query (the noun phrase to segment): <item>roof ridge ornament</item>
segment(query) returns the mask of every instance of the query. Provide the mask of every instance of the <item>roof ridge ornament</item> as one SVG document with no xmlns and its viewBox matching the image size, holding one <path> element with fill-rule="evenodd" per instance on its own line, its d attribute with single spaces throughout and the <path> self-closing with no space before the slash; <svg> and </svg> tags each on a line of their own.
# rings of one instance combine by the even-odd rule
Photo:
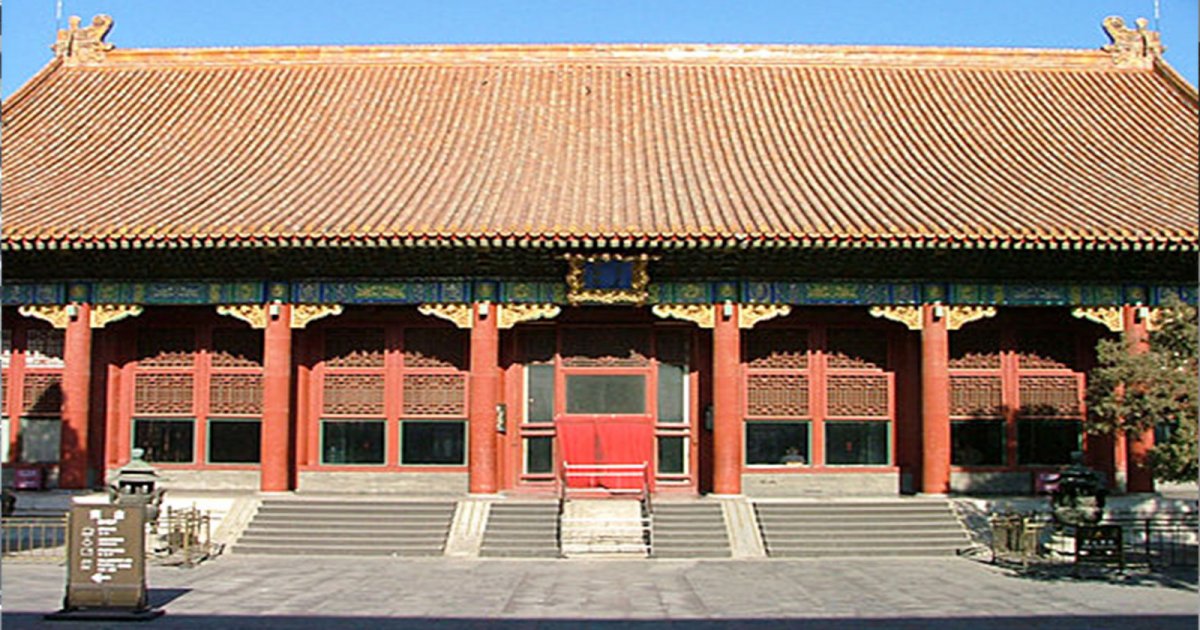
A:
<svg viewBox="0 0 1200 630">
<path fill-rule="evenodd" d="M 98 14 L 93 18 L 91 26 L 80 28 L 81 18 L 77 16 L 70 16 L 68 20 L 69 28 L 65 30 L 58 30 L 56 43 L 52 47 L 57 57 L 62 59 L 67 66 L 85 63 L 97 63 L 103 61 L 107 52 L 113 49 L 114 45 L 103 41 L 112 28 L 113 20 L 111 16 L 104 14 Z"/>
<path fill-rule="evenodd" d="M 1122 17 L 1110 16 L 1103 19 L 1103 28 L 1113 42 L 1101 48 L 1110 53 L 1116 66 L 1126 68 L 1139 68 L 1148 69 L 1153 67 L 1154 60 L 1160 58 L 1166 49 L 1162 44 L 1160 32 L 1148 29 L 1149 21 L 1145 18 L 1137 18 L 1135 28 L 1127 28 Z"/>
</svg>

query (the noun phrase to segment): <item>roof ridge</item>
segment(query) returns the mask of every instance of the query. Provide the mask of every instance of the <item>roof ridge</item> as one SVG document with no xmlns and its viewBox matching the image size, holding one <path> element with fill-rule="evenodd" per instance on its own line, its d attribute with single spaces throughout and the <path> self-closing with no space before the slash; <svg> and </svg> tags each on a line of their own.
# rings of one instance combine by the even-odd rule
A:
<svg viewBox="0 0 1200 630">
<path fill-rule="evenodd" d="M 1113 65 L 1110 54 L 1100 49 L 1066 49 L 1048 48 L 791 44 L 675 43 L 596 43 L 506 44 L 438 44 L 281 46 L 112 49 L 100 60 L 80 63 L 76 66 L 109 66 L 169 63 L 208 65 L 241 64 L 257 62 L 272 64 L 303 63 L 404 63 L 468 65 L 477 63 L 523 65 L 550 64 L 687 64 L 824 65 L 946 67 L 1033 67 L 1123 69 Z"/>
</svg>

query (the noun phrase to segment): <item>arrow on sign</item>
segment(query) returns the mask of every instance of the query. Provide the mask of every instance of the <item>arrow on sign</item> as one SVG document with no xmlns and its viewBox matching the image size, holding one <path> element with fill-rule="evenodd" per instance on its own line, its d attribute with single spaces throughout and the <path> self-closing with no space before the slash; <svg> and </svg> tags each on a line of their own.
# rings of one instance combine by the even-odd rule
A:
<svg viewBox="0 0 1200 630">
<path fill-rule="evenodd" d="M 98 584 L 111 580 L 113 578 L 109 575 L 97 572 L 92 575 L 90 579 L 94 582 Z"/>
</svg>

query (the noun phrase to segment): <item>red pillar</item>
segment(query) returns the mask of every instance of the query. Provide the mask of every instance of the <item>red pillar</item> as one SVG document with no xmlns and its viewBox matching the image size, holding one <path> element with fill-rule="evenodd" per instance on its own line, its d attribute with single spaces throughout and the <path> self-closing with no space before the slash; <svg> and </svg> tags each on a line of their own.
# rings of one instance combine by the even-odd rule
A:
<svg viewBox="0 0 1200 630">
<path fill-rule="evenodd" d="M 495 306 L 488 303 L 476 303 L 474 307 L 470 354 L 469 465 L 469 492 L 475 494 L 490 494 L 497 492 L 496 465 L 496 408 L 499 398 L 499 333 Z"/>
<path fill-rule="evenodd" d="M 944 494 L 949 491 L 950 471 L 950 388 L 948 368 L 948 334 L 945 315 L 939 316 L 937 311 L 944 309 L 939 305 L 923 305 L 923 325 L 921 339 L 922 451 L 922 473 L 920 492 L 931 494 Z"/>
<path fill-rule="evenodd" d="M 63 402 L 59 486 L 68 489 L 82 489 L 88 487 L 89 457 L 87 453 L 92 354 L 92 330 L 90 326 L 90 304 L 72 304 L 77 313 L 68 322 L 64 337 Z"/>
<path fill-rule="evenodd" d="M 1126 435 L 1127 457 L 1127 491 L 1133 493 L 1144 492 L 1149 493 L 1155 490 L 1153 476 L 1149 463 L 1148 453 L 1154 446 L 1154 432 L 1152 429 L 1140 433 L 1130 432 Z M 1126 332 L 1131 343 L 1130 351 L 1134 353 L 1143 353 L 1149 351 L 1149 333 L 1146 318 L 1138 315 L 1139 306 L 1125 306 L 1124 311 Z"/>
<path fill-rule="evenodd" d="M 741 493 L 742 427 L 740 408 L 741 381 L 740 376 L 740 336 L 737 313 L 738 306 L 733 304 L 729 314 L 725 313 L 726 305 L 716 305 L 713 340 L 713 493 L 724 495 L 736 495 Z"/>
<path fill-rule="evenodd" d="M 264 338 L 263 412 L 261 439 L 261 465 L 260 488 L 266 492 L 280 492 L 289 490 L 290 413 L 291 351 L 290 304 L 267 305 L 268 310 L 278 305 L 278 314 L 268 317 Z"/>
</svg>

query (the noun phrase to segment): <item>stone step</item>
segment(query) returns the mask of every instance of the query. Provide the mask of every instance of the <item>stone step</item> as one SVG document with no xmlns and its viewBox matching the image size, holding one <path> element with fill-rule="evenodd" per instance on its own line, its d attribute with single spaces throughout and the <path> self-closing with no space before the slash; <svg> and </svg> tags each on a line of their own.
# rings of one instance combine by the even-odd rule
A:
<svg viewBox="0 0 1200 630">
<path fill-rule="evenodd" d="M 367 515 L 311 514 L 298 514 L 280 515 L 276 514 L 260 515 L 254 515 L 254 521 L 269 523 L 369 523 L 385 524 L 392 523 L 449 523 L 453 515 L 448 512 L 448 514 L 432 516 L 419 515 L 399 516 Z"/>
<path fill-rule="evenodd" d="M 480 552 L 481 557 L 513 557 L 548 558 L 560 558 L 561 554 L 557 546 L 551 547 L 506 548 L 498 548 L 490 547 L 485 545 Z"/>
<path fill-rule="evenodd" d="M 236 545 L 232 551 L 236 554 L 261 555 L 316 555 L 339 556 L 355 555 L 370 556 L 440 556 L 443 552 L 441 547 L 412 547 L 382 546 L 378 547 L 341 545 L 335 546 L 311 545 L 302 545 L 278 546 L 271 544 L 255 544 L 253 545 Z"/>
<path fill-rule="evenodd" d="M 655 558 L 687 559 L 694 558 L 727 558 L 731 556 L 731 552 L 727 549 L 707 548 L 695 548 L 667 549 L 655 548 L 650 552 L 650 557 Z"/>
<path fill-rule="evenodd" d="M 414 517 L 437 518 L 453 516 L 454 507 L 416 510 L 339 508 L 289 508 L 260 508 L 256 514 L 262 516 L 303 518 L 336 516 L 341 517 L 355 517 L 403 518 Z"/>
<path fill-rule="evenodd" d="M 448 530 L 450 526 L 450 520 L 446 519 L 424 522 L 387 522 L 363 520 L 355 521 L 313 520 L 260 520 L 256 519 L 251 521 L 246 530 L 261 528 L 288 530 L 307 530 L 311 529 L 322 530 L 397 532 L 434 529 Z"/>
<path fill-rule="evenodd" d="M 861 557 L 914 557 L 953 556 L 957 554 L 957 548 L 939 547 L 913 547 L 903 547 L 868 549 L 796 549 L 772 550 L 769 555 L 773 557 L 799 558 L 832 557 L 850 558 Z"/>
<path fill-rule="evenodd" d="M 484 535 L 484 539 L 485 543 L 491 541 L 549 541 L 554 542 L 557 538 L 556 533 L 552 532 L 504 532 L 500 533 L 488 531 Z"/>
<path fill-rule="evenodd" d="M 552 540 L 485 540 L 481 548 L 487 548 L 487 550 L 524 550 L 524 548 L 533 548 L 533 550 L 551 550 L 558 551 L 558 544 Z"/>
<path fill-rule="evenodd" d="M 947 532 L 962 533 L 962 528 L 957 523 L 949 522 L 933 522 L 926 524 L 915 524 L 903 526 L 899 526 L 870 523 L 812 524 L 788 522 L 790 523 L 761 523 L 762 529 L 774 533 L 793 535 L 794 534 L 830 535 L 857 532 L 868 533 L 877 532 L 882 534 L 924 532 Z"/>
<path fill-rule="evenodd" d="M 714 546 L 725 547 L 729 547 L 729 542 L 727 537 L 697 538 L 674 538 L 659 536 L 654 536 L 650 539 L 654 548 L 665 547 L 689 546 L 704 547 Z"/>
<path fill-rule="evenodd" d="M 333 541 L 350 539 L 361 540 L 378 540 L 428 538 L 444 539 L 447 535 L 449 529 L 394 532 L 355 531 L 331 532 L 325 530 L 316 532 L 303 529 L 281 530 L 270 530 L 248 529 L 243 533 L 243 538 L 251 536 L 258 537 L 302 538 L 324 539 Z"/>
<path fill-rule="evenodd" d="M 889 515 L 910 517 L 915 516 L 932 516 L 951 515 L 952 511 L 947 507 L 897 508 L 881 507 L 871 507 L 853 508 L 841 506 L 828 506 L 824 507 L 806 506 L 788 506 L 774 505 L 766 506 L 759 504 L 757 508 L 758 513 L 766 514 L 840 516 L 876 516 Z"/>
<path fill-rule="evenodd" d="M 293 505 L 259 505 L 258 514 L 327 514 L 409 516 L 454 514 L 455 505 L 430 505 L 417 508 L 408 508 L 408 506 L 386 505 L 308 505 L 297 504 Z"/>
<path fill-rule="evenodd" d="M 793 539 L 768 541 L 768 547 L 772 549 L 797 548 L 810 548 L 814 549 L 855 547 L 866 548 L 897 547 L 912 546 L 919 547 L 940 546 L 964 547 L 970 543 L 965 537 L 926 537 L 913 539 L 895 538 L 888 539 L 880 538 L 869 539 L 859 538 L 849 538 L 797 540 Z"/>
</svg>

